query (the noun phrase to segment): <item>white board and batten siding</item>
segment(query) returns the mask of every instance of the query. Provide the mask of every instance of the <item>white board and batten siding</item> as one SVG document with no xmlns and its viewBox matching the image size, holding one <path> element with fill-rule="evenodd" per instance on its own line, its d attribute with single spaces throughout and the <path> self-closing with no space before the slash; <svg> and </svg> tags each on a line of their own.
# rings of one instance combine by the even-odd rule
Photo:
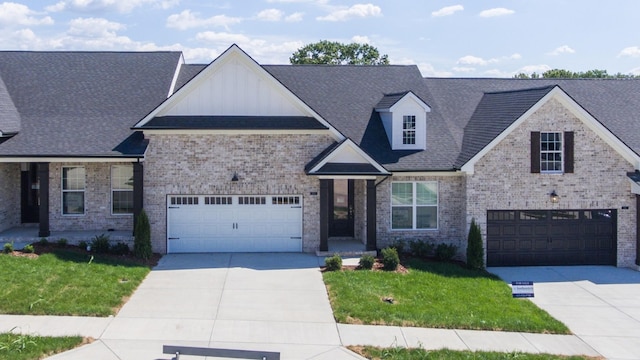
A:
<svg viewBox="0 0 640 360">
<path fill-rule="evenodd" d="M 302 196 L 298 195 L 168 195 L 167 200 L 167 248 L 169 253 L 220 252 L 302 252 Z"/>
</svg>

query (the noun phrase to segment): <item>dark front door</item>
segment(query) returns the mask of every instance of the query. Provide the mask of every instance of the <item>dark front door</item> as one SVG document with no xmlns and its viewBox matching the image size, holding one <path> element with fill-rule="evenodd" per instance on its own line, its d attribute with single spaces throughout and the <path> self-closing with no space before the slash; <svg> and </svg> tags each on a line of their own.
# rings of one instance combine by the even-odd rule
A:
<svg viewBox="0 0 640 360">
<path fill-rule="evenodd" d="M 25 170 L 21 171 L 21 223 L 39 223 L 39 184 L 37 170 L 37 164 L 33 163 L 30 163 Z"/>
<path fill-rule="evenodd" d="M 329 208 L 330 212 L 329 217 L 329 236 L 334 237 L 350 237 L 354 236 L 354 209 L 353 205 L 354 193 L 354 180 L 336 179 L 329 184 Z"/>
<path fill-rule="evenodd" d="M 487 211 L 487 266 L 520 266 L 543 265 L 616 265 L 616 233 L 617 211 L 613 209 L 584 209 L 580 210 L 535 210 Z"/>
</svg>

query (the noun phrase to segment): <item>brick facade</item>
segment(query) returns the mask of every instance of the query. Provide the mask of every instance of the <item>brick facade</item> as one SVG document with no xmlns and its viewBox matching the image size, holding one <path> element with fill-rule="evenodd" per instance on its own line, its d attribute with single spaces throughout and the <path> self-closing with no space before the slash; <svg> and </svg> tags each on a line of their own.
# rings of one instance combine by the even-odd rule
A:
<svg viewBox="0 0 640 360">
<path fill-rule="evenodd" d="M 21 206 L 20 201 L 20 164 L 14 163 L 0 163 L 0 231 L 2 231 L 20 224 L 20 210 Z"/>
<path fill-rule="evenodd" d="M 486 250 L 486 232 L 487 210 L 556 209 L 618 209 L 617 230 L 617 265 L 623 267 L 633 266 L 635 258 L 636 223 L 636 198 L 631 192 L 626 173 L 634 170 L 633 165 L 628 162 L 557 100 L 552 99 L 535 112 L 488 153 L 475 164 L 474 174 L 466 176 L 466 182 L 461 188 L 461 196 L 466 193 L 466 230 L 473 217 L 481 227 Z M 574 172 L 561 174 L 530 173 L 530 135 L 532 131 L 574 132 Z M 557 204 L 551 203 L 549 195 L 554 189 L 561 198 Z"/>
<path fill-rule="evenodd" d="M 290 194 L 303 196 L 303 252 L 313 252 L 319 248 L 319 180 L 315 177 L 307 176 L 304 171 L 305 165 L 335 141 L 326 135 L 165 135 L 150 134 L 144 166 L 144 207 L 149 217 L 152 230 L 152 240 L 154 251 L 166 253 L 166 221 L 167 195 L 176 194 L 223 194 L 228 195 L 251 194 Z M 231 182 L 233 174 L 237 173 L 239 181 Z"/>
</svg>

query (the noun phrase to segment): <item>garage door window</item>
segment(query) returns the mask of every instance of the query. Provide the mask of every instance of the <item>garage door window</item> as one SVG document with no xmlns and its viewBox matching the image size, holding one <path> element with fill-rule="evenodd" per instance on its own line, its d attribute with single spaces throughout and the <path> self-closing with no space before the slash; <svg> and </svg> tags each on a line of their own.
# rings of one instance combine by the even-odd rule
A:
<svg viewBox="0 0 640 360">
<path fill-rule="evenodd" d="M 408 229 L 412 230 L 423 229 L 437 229 L 438 199 L 438 189 L 437 182 L 392 182 L 391 218 L 392 229 Z"/>
</svg>

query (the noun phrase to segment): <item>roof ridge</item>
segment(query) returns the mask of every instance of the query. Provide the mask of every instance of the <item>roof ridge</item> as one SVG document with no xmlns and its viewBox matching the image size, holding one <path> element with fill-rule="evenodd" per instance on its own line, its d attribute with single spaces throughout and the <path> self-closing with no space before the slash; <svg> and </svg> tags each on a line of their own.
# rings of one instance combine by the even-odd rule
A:
<svg viewBox="0 0 640 360">
<path fill-rule="evenodd" d="M 553 85 L 541 86 L 542 87 L 525 88 L 521 89 L 509 90 L 498 91 L 484 92 L 485 95 L 490 94 L 509 94 L 522 92 L 526 92 L 544 90 L 550 90 L 554 88 L 559 87 L 558 83 Z"/>
</svg>

